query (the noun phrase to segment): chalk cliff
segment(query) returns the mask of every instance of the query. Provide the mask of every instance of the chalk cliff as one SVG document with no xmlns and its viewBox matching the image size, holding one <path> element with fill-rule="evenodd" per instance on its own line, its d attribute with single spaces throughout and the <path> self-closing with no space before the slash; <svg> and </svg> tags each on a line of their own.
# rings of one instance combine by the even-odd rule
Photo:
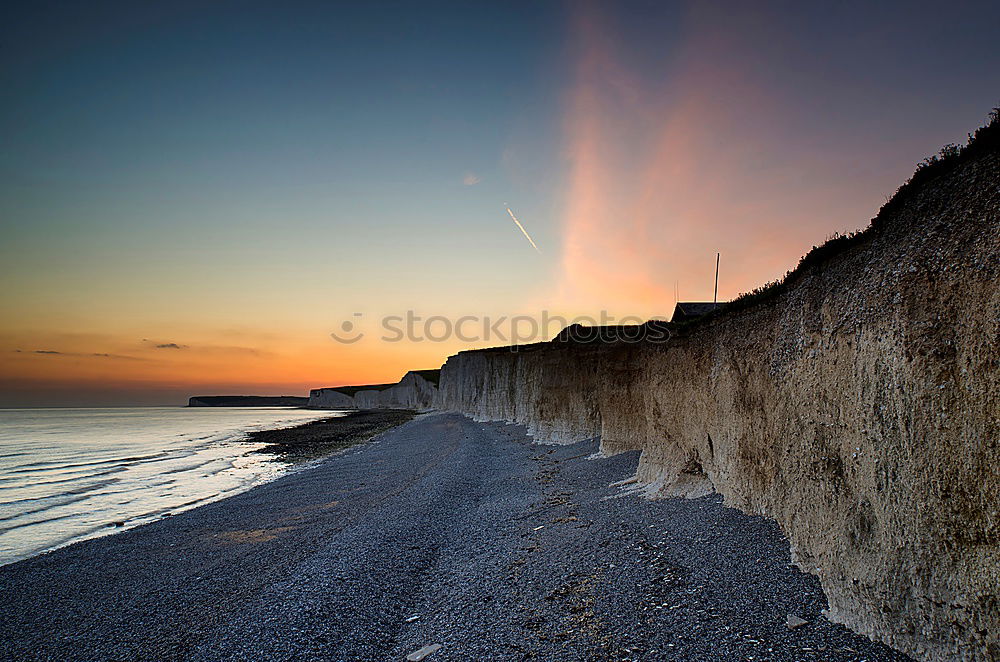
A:
<svg viewBox="0 0 1000 662">
<path fill-rule="evenodd" d="M 407 372 L 398 383 L 374 385 L 320 388 L 311 390 L 308 405 L 313 408 L 336 409 L 354 408 L 363 409 L 383 408 L 414 409 L 429 409 L 436 398 L 439 370 L 417 370 Z"/>
<path fill-rule="evenodd" d="M 442 371 L 437 406 L 483 419 L 523 423 L 540 441 L 565 442 L 599 436 L 604 453 L 641 449 L 638 478 L 655 495 L 697 496 L 718 491 L 730 506 L 776 519 L 789 539 L 794 562 L 820 578 L 829 601 L 830 618 L 924 660 L 1000 660 L 1000 272 L 1000 124 L 993 122 L 974 148 L 920 172 L 888 202 L 867 232 L 815 252 L 781 284 L 690 324 L 675 326 L 669 341 L 586 343 L 554 341 L 521 348 L 468 351 L 449 358 Z"/>
</svg>

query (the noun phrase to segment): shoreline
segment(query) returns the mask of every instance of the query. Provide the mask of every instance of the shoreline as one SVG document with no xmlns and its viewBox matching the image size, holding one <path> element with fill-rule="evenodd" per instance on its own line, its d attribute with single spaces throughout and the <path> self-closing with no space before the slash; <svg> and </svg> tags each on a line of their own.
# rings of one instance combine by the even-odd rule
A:
<svg viewBox="0 0 1000 662">
<path fill-rule="evenodd" d="M 117 536 L 241 494 L 302 470 L 330 456 L 366 442 L 378 434 L 408 420 L 413 413 L 396 410 L 376 411 L 357 410 L 341 413 L 330 410 L 331 416 L 286 425 L 283 421 L 276 424 L 280 427 L 246 430 L 229 442 L 236 450 L 232 459 L 257 456 L 278 466 L 274 475 L 262 475 L 258 480 L 234 490 L 230 490 L 210 496 L 140 513 L 134 513 L 117 520 L 112 512 L 107 519 L 83 532 L 65 536 L 46 547 L 20 553 L 0 563 L 0 568 L 7 567 L 89 541 Z"/>
<path fill-rule="evenodd" d="M 337 452 L 367 441 L 377 435 L 412 419 L 417 413 L 410 410 L 390 409 L 350 410 L 346 414 L 310 421 L 287 428 L 277 428 L 250 432 L 242 443 L 263 443 L 267 446 L 248 452 L 273 455 L 280 461 L 295 464 L 321 459 Z"/>
</svg>

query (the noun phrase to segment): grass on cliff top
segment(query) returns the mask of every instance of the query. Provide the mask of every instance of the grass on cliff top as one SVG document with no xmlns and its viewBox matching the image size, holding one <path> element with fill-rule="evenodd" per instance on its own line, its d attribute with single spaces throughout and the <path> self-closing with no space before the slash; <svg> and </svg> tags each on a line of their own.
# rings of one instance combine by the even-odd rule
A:
<svg viewBox="0 0 1000 662">
<path fill-rule="evenodd" d="M 350 385 L 334 387 L 329 387 L 333 390 L 351 397 L 360 391 L 373 390 L 378 392 L 399 384 L 394 383 L 363 385 Z M 417 370 L 409 371 L 417 374 L 427 381 L 437 386 L 440 379 L 440 369 L 430 369 L 426 370 Z"/>
<path fill-rule="evenodd" d="M 353 385 L 336 387 L 332 387 L 333 390 L 346 395 L 352 398 L 357 392 L 370 390 L 381 391 L 396 385 L 396 383 L 387 383 L 385 384 L 363 385 Z"/>
<path fill-rule="evenodd" d="M 678 324 L 680 328 L 691 327 L 705 322 L 720 315 L 745 309 L 765 301 L 773 299 L 787 289 L 791 283 L 809 269 L 825 263 L 837 256 L 869 240 L 884 228 L 889 217 L 915 196 L 920 189 L 932 180 L 951 173 L 961 165 L 989 154 L 1000 152 L 1000 106 L 990 112 L 987 123 L 969 135 L 967 143 L 962 146 L 951 144 L 945 146 L 938 153 L 926 159 L 918 165 L 913 175 L 888 199 L 865 230 L 844 235 L 836 234 L 819 246 L 814 246 L 784 278 L 776 280 L 743 294 L 714 311 L 694 320 Z"/>
</svg>

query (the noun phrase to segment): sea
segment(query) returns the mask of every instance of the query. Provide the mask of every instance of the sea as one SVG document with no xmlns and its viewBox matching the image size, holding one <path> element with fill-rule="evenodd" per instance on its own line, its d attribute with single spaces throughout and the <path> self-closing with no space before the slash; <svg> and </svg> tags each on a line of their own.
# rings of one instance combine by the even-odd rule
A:
<svg viewBox="0 0 1000 662">
<path fill-rule="evenodd" d="M 245 442 L 249 431 L 291 427 L 312 420 L 347 413 L 289 408 L 233 408 L 139 407 L 127 408 L 0 409 L 0 566 L 82 540 L 114 533 L 241 492 L 290 471 L 288 464 L 267 453 L 256 453 L 264 444 Z"/>
</svg>

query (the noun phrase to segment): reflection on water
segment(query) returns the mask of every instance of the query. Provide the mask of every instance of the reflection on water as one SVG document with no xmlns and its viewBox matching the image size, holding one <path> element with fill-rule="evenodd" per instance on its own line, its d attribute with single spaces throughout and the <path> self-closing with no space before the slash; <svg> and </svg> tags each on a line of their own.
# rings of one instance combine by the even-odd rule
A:
<svg viewBox="0 0 1000 662">
<path fill-rule="evenodd" d="M 338 412 L 277 408 L 161 408 L 69 409 L 28 409 L 0 410 L 0 564 L 9 563 L 72 542 L 117 531 L 143 523 L 239 492 L 277 476 L 287 466 L 268 454 L 249 453 L 262 445 L 239 442 L 247 431 L 291 426 L 314 419 L 328 417 Z"/>
</svg>

